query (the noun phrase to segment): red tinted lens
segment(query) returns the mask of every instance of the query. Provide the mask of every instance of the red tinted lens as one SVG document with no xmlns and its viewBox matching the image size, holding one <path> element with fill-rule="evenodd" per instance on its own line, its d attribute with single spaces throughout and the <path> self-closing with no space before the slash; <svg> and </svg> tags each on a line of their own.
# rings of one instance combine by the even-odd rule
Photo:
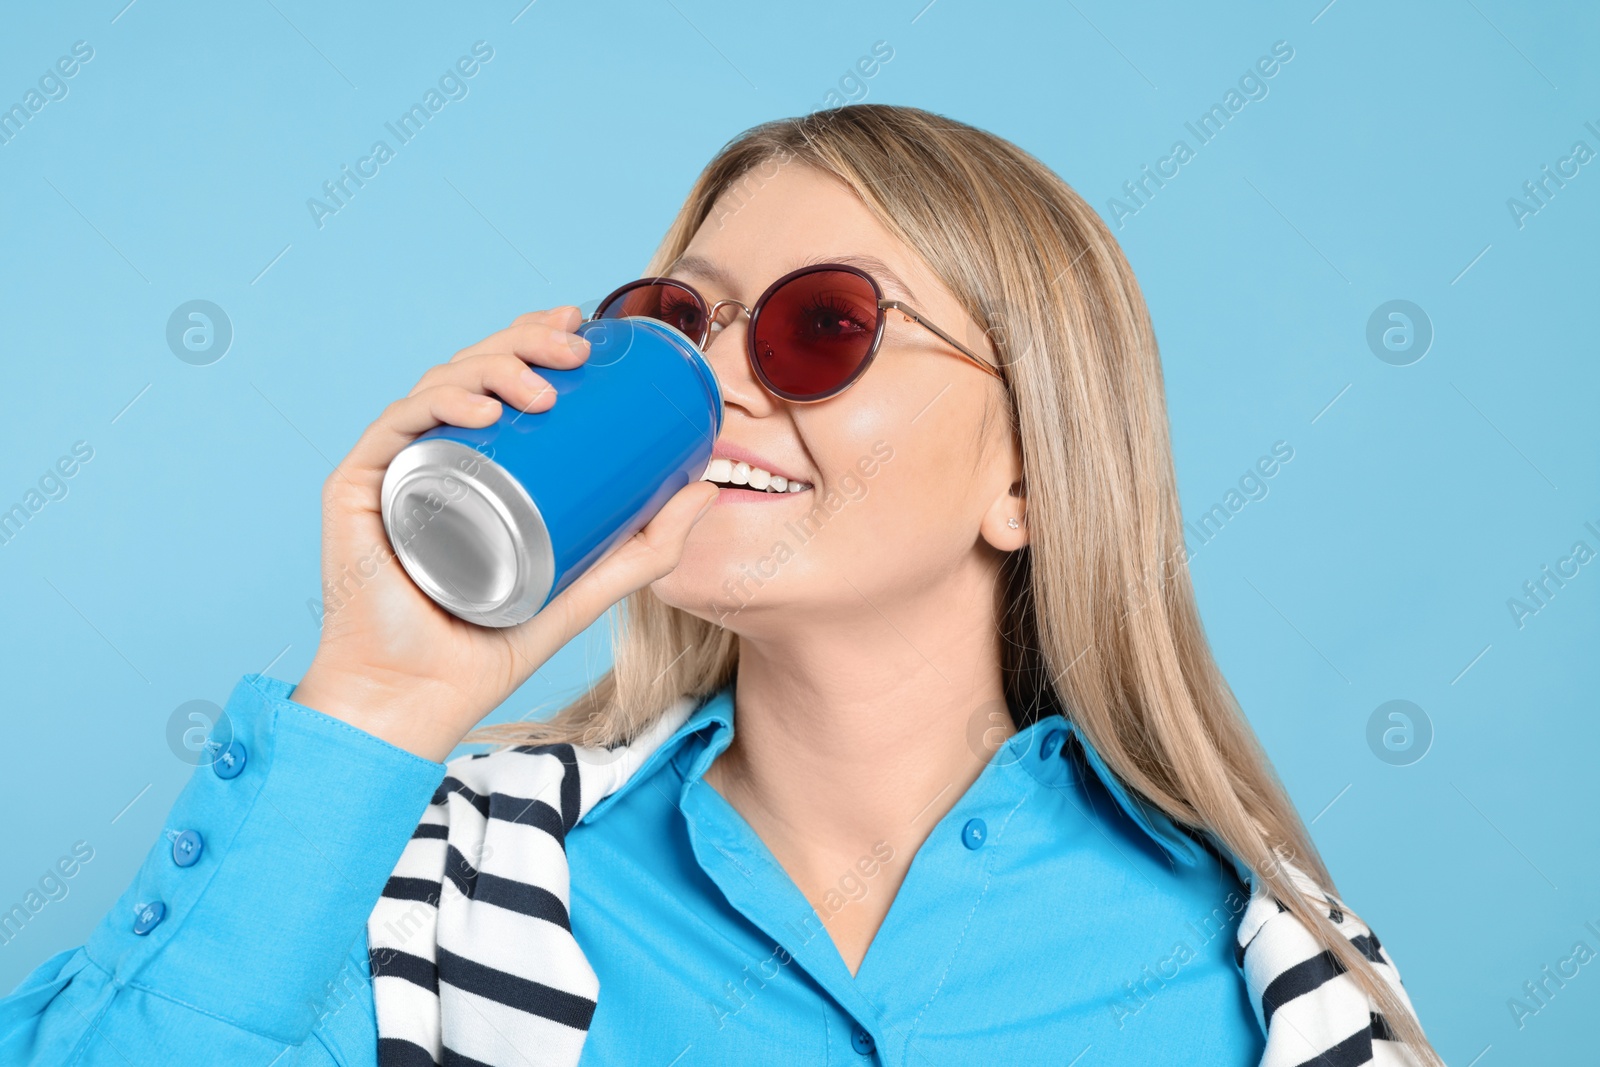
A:
<svg viewBox="0 0 1600 1067">
<path fill-rule="evenodd" d="M 799 275 L 771 293 L 751 329 L 757 370 L 774 389 L 795 398 L 815 398 L 833 393 L 854 379 L 872 350 L 879 331 L 879 311 L 875 289 L 865 277 L 843 271 L 826 270 Z"/>
<path fill-rule="evenodd" d="M 689 291 L 677 285 L 663 283 L 638 286 L 628 290 L 600 309 L 599 318 L 647 317 L 659 320 L 676 328 L 698 343 L 706 327 L 705 311 L 700 301 Z"/>
</svg>

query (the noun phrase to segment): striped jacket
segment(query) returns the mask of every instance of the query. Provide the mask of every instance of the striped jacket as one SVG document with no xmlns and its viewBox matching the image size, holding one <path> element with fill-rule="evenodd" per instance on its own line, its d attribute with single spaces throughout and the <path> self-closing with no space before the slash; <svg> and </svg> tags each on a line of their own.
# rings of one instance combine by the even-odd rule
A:
<svg viewBox="0 0 1600 1067">
<path fill-rule="evenodd" d="M 570 930 L 565 834 L 599 801 L 617 789 L 688 717 L 697 702 L 687 697 L 675 703 L 640 739 L 609 751 L 567 745 L 525 746 L 455 758 L 368 920 L 368 940 L 381 1067 L 516 1065 L 576 1067 L 595 1008 L 600 984 Z M 1348 1067 L 1416 1064 L 1363 991 L 1299 921 L 1236 864 L 1253 891 L 1236 930 L 1235 956 L 1266 1042 L 1261 1067 Z M 1297 884 L 1327 901 L 1330 918 L 1410 1007 L 1397 970 L 1373 932 L 1338 900 L 1321 892 L 1303 873 L 1288 867 Z M 485 944 L 524 945 L 525 971 L 516 975 L 485 965 Z"/>
</svg>

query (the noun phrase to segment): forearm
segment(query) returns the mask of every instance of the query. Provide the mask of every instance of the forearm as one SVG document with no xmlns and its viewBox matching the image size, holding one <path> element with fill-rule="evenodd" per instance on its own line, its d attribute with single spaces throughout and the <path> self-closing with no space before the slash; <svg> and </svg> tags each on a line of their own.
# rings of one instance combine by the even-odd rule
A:
<svg viewBox="0 0 1600 1067">
<path fill-rule="evenodd" d="M 166 835 L 155 843 L 128 888 L 81 948 L 52 956 L 0 1003 L 0 1060 L 9 1063 L 174 1062 L 173 1055 L 193 1051 L 187 1062 L 269 1063 L 275 1054 L 306 1041 L 325 1014 L 330 982 L 349 969 L 349 953 L 446 768 L 288 699 L 291 685 L 249 675 L 236 686 L 225 710 L 233 732 L 238 773 L 224 778 L 210 762 L 199 765 L 167 816 L 166 830 L 197 832 L 201 843 L 197 860 L 181 866 Z"/>
</svg>

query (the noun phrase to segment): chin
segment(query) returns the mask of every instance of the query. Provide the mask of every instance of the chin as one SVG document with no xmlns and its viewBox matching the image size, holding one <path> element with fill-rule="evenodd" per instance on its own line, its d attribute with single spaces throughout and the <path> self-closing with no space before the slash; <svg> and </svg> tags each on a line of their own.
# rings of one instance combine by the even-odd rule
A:
<svg viewBox="0 0 1600 1067">
<path fill-rule="evenodd" d="M 723 568 L 708 561 L 693 561 L 686 550 L 683 560 L 673 571 L 651 583 L 649 587 L 654 595 L 664 603 L 702 618 L 715 620 L 722 608 L 718 603 L 717 591 L 726 577 L 723 573 Z"/>
<path fill-rule="evenodd" d="M 690 559 L 687 550 L 681 564 L 667 575 L 650 584 L 651 591 L 664 603 L 731 630 L 741 630 L 739 619 L 748 619 L 759 609 L 780 607 L 773 588 L 758 588 L 735 566 L 730 566 L 725 559 Z M 744 591 L 740 590 L 740 580 L 744 578 Z"/>
</svg>

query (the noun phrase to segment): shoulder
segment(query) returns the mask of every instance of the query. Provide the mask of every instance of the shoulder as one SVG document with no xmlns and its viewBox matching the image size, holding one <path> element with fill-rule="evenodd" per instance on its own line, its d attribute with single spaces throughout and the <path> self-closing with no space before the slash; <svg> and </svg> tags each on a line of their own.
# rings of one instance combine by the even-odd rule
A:
<svg viewBox="0 0 1600 1067">
<path fill-rule="evenodd" d="M 484 831 L 489 820 L 539 827 L 560 838 L 579 818 L 585 773 L 572 745 L 519 746 L 455 757 L 446 763 L 446 773 L 432 799 L 428 814 L 452 827 L 452 838 L 458 824 Z"/>
<path fill-rule="evenodd" d="M 434 796 L 430 812 L 442 809 L 447 821 L 503 819 L 514 822 L 535 822 L 561 837 L 601 801 L 619 790 L 680 727 L 699 701 L 680 696 L 631 742 L 609 748 L 561 743 L 513 746 L 455 757 L 447 762 L 445 776 Z"/>
<path fill-rule="evenodd" d="M 1314 935 L 1311 930 L 1257 879 L 1236 931 L 1235 960 L 1244 976 L 1256 1018 L 1268 1038 L 1268 1051 L 1286 1062 L 1302 1062 L 1325 1054 L 1340 1043 L 1358 1042 L 1371 1053 L 1376 1039 L 1391 1049 L 1389 1026 L 1365 992 L 1346 974 L 1343 965 Z M 1286 863 L 1285 871 L 1300 889 L 1321 902 L 1332 924 L 1368 961 L 1410 1011 L 1411 1006 L 1397 967 L 1373 930 L 1338 897 L 1323 890 L 1305 873 Z"/>
</svg>

